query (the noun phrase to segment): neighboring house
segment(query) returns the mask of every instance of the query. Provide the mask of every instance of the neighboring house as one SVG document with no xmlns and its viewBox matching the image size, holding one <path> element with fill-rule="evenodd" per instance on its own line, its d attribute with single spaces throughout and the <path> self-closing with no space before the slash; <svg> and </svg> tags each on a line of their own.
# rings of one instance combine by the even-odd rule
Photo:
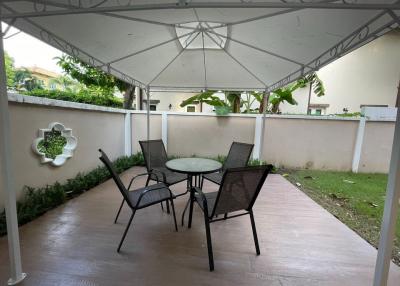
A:
<svg viewBox="0 0 400 286">
<path fill-rule="evenodd" d="M 321 97 L 312 94 L 310 102 L 311 114 L 322 115 L 350 112 L 360 112 L 362 106 L 383 106 L 394 107 L 396 102 L 397 90 L 400 78 L 400 30 L 391 32 L 346 55 L 332 63 L 320 69 L 317 73 L 324 84 L 326 91 L 325 96 Z M 200 112 L 213 112 L 213 107 L 203 104 L 202 109 L 198 103 L 183 108 L 179 106 L 182 101 L 196 94 L 188 92 L 151 92 L 151 109 L 161 111 Z M 307 114 L 309 87 L 295 91 L 295 98 L 299 105 L 280 104 L 281 113 L 298 114 Z M 256 102 L 253 108 L 259 107 Z"/>
<path fill-rule="evenodd" d="M 362 106 L 375 106 L 394 107 L 396 103 L 397 92 L 397 88 L 400 82 L 400 30 L 396 30 L 391 32 L 346 55 L 334 62 L 320 69 L 317 73 L 320 78 L 323 82 L 327 93 L 322 97 L 318 97 L 312 94 L 310 102 L 311 114 L 334 114 L 347 112 L 351 113 L 360 111 Z M 299 105 L 293 106 L 287 104 L 283 104 L 279 107 L 282 113 L 307 113 L 307 107 L 309 87 L 295 91 L 295 98 Z"/>
<path fill-rule="evenodd" d="M 61 75 L 57 73 L 35 66 L 33 67 L 27 67 L 26 69 L 30 72 L 31 72 L 32 76 L 36 77 L 42 84 L 45 89 L 53 90 L 58 89 L 62 89 L 62 86 L 55 82 L 54 80 L 60 77 Z"/>
</svg>

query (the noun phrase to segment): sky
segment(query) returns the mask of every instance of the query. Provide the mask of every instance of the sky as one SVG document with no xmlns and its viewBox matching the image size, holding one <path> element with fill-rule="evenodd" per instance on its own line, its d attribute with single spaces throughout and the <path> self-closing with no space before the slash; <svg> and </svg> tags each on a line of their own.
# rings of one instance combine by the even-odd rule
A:
<svg viewBox="0 0 400 286">
<path fill-rule="evenodd" d="M 54 58 L 62 55 L 62 52 L 35 38 L 22 32 L 19 33 L 14 36 L 11 36 L 15 33 L 20 31 L 15 28 L 11 28 L 4 39 L 4 47 L 7 53 L 14 59 L 16 67 L 31 67 L 36 66 L 55 72 L 62 74 L 61 68 L 57 66 L 56 61 Z M 3 32 L 8 25 L 3 23 Z M 6 38 L 10 36 L 12 37 Z"/>
</svg>

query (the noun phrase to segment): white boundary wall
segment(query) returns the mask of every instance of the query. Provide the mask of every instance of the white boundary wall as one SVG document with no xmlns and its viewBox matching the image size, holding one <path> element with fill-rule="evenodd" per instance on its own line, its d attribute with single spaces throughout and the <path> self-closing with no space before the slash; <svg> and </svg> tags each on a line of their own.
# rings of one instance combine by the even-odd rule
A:
<svg viewBox="0 0 400 286">
<path fill-rule="evenodd" d="M 267 115 L 264 142 L 264 146 L 260 146 L 262 118 L 259 114 L 232 114 L 228 116 L 217 116 L 212 113 L 151 112 L 151 139 L 163 139 L 170 155 L 190 156 L 194 155 L 210 157 L 220 155 L 226 155 L 233 140 L 255 144 L 253 158 L 258 159 L 262 147 L 263 155 L 261 159 L 280 167 L 299 168 L 307 168 L 361 172 L 388 172 L 394 129 L 394 119 L 375 120 L 331 117 Z M 20 95 L 11 93 L 9 97 L 14 168 L 16 176 L 16 190 L 19 197 L 24 185 L 38 187 L 58 181 L 63 182 L 81 172 L 90 170 L 100 165 L 97 149 L 102 148 L 114 159 L 123 155 L 129 155 L 140 151 L 138 141 L 146 138 L 146 111 L 131 111 Z M 72 129 L 79 142 L 74 157 L 68 160 L 64 166 L 57 168 L 40 164 L 39 160 L 31 150 L 31 145 L 39 129 L 55 121 L 60 122 Z M 3 201 L 0 192 L 0 208 Z"/>
</svg>

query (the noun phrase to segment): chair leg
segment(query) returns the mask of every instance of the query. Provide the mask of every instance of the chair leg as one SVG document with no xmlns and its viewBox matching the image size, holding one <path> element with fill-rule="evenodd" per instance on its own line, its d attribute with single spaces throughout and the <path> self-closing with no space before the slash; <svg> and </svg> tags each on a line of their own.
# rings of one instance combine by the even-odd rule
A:
<svg viewBox="0 0 400 286">
<path fill-rule="evenodd" d="M 175 229 L 178 233 L 178 230 L 175 211 L 173 200 L 172 198 L 171 200 L 171 205 L 173 216 L 175 227 Z"/>
<path fill-rule="evenodd" d="M 210 271 L 213 271 L 214 269 L 214 263 L 213 254 L 211 237 L 209 220 L 208 215 L 205 211 L 204 214 L 205 223 L 206 233 L 207 243 L 209 262 L 209 267 Z"/>
<path fill-rule="evenodd" d="M 162 211 L 164 211 L 163 202 L 160 203 Z"/>
<path fill-rule="evenodd" d="M 200 185 L 200 189 L 204 188 L 203 187 L 204 181 L 204 176 L 202 176 L 201 179 Z"/>
<path fill-rule="evenodd" d="M 146 181 L 146 186 L 145 184 L 146 188 L 149 184 L 150 180 L 150 176 L 149 174 Z"/>
<path fill-rule="evenodd" d="M 170 214 L 169 200 L 168 202 L 168 200 L 164 202 L 166 202 L 167 213 Z"/>
<path fill-rule="evenodd" d="M 249 211 L 251 222 L 252 228 L 254 241 L 257 255 L 260 255 L 260 252 L 258 239 L 256 229 L 254 218 L 253 211 L 251 210 Z"/>
<path fill-rule="evenodd" d="M 225 213 L 224 216 L 224 220 L 226 220 L 228 215 L 228 213 Z"/>
<path fill-rule="evenodd" d="M 133 218 L 135 214 L 135 210 L 134 210 L 127 225 L 121 240 L 118 247 L 117 251 L 119 254 L 122 245 L 129 229 L 132 222 Z"/>
<path fill-rule="evenodd" d="M 192 191 L 190 193 L 190 199 L 189 197 L 190 202 L 189 209 L 189 213 L 188 228 L 191 228 L 192 222 L 193 209 L 194 199 L 194 195 Z"/>
<path fill-rule="evenodd" d="M 114 224 L 116 224 L 121 211 L 125 201 L 125 199 L 123 199 L 118 211 L 116 217 L 114 221 Z"/>
</svg>

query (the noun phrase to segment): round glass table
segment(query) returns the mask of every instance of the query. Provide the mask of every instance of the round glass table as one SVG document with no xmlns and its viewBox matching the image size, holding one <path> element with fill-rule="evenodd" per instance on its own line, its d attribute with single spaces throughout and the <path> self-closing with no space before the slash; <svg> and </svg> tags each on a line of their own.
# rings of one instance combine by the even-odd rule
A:
<svg viewBox="0 0 400 286">
<path fill-rule="evenodd" d="M 191 200 L 194 200 L 194 187 L 201 187 L 202 175 L 219 171 L 222 167 L 221 163 L 215 160 L 203 158 L 179 158 L 177 159 L 173 159 L 166 162 L 166 167 L 170 170 L 174 172 L 182 173 L 187 174 L 188 178 L 188 188 L 185 194 L 190 191 L 190 197 L 188 201 L 182 214 L 182 225 L 184 225 L 184 216 L 186 212 L 189 205 L 192 207 L 193 204 L 190 204 Z M 189 214 L 193 213 L 190 210 Z M 189 229 L 192 226 L 188 225 Z M 189 223 L 191 220 L 189 218 Z"/>
</svg>

